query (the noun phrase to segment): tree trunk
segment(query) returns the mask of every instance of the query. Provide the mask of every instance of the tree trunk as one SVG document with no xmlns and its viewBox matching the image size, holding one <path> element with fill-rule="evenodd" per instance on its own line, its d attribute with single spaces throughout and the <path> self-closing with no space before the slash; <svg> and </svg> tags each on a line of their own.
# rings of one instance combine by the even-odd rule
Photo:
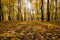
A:
<svg viewBox="0 0 60 40">
<path fill-rule="evenodd" d="M 1 0 L 0 1 L 0 21 L 4 20 L 3 15 L 2 7 Z"/>
<path fill-rule="evenodd" d="M 57 20 L 57 0 L 55 0 L 55 20 Z"/>
<path fill-rule="evenodd" d="M 47 0 L 47 21 L 50 21 L 50 17 L 49 6 L 49 0 Z"/>
<path fill-rule="evenodd" d="M 1 4 L 1 0 L 0 3 L 0 22 L 1 20 L 1 13 L 2 9 Z"/>
<path fill-rule="evenodd" d="M 18 15 L 17 16 L 18 18 L 17 19 L 20 21 L 21 20 L 21 0 L 18 0 Z M 19 3 L 20 3 L 20 4 Z M 20 6 L 19 6 L 20 5 Z"/>
<path fill-rule="evenodd" d="M 43 15 L 44 13 L 43 6 L 44 8 L 43 4 L 43 0 L 42 0 L 41 11 L 41 16 L 42 22 L 44 20 L 44 16 Z"/>
</svg>

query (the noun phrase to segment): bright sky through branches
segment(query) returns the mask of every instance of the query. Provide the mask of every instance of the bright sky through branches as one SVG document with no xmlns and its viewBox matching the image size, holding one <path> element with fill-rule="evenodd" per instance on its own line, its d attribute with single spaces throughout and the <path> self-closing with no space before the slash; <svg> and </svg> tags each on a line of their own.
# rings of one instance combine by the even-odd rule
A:
<svg viewBox="0 0 60 40">
<path fill-rule="evenodd" d="M 28 0 L 24 0 L 25 8 L 30 12 L 32 9 L 32 5 Z"/>
</svg>

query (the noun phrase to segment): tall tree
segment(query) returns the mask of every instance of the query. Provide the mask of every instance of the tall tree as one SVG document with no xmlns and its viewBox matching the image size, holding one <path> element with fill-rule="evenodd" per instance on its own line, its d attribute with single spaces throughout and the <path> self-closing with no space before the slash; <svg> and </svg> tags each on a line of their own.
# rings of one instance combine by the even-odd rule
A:
<svg viewBox="0 0 60 40">
<path fill-rule="evenodd" d="M 44 6 L 43 1 L 45 0 L 40 1 L 42 2 L 41 9 L 41 13 L 42 17 L 41 15 L 42 22 L 44 19 L 44 15 L 43 17 L 44 12 L 44 8 L 43 10 Z"/>
<path fill-rule="evenodd" d="M 17 14 L 18 18 L 16 19 L 21 20 L 20 16 L 21 17 L 20 15 L 21 11 L 21 0 L 18 0 L 18 16 Z"/>
<path fill-rule="evenodd" d="M 57 0 L 55 0 L 55 20 L 57 20 Z"/>
<path fill-rule="evenodd" d="M 49 6 L 49 0 L 47 0 L 47 21 L 50 21 L 50 17 Z"/>
<path fill-rule="evenodd" d="M 1 0 L 0 1 L 0 22 L 1 20 Z"/>
<path fill-rule="evenodd" d="M 0 1 L 0 21 L 4 20 L 3 19 L 3 14 L 2 9 L 1 0 Z"/>
</svg>

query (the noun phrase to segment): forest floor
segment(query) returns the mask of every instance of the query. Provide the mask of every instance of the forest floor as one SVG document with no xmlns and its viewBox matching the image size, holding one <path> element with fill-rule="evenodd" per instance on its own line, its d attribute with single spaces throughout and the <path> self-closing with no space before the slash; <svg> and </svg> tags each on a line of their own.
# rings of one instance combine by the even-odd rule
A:
<svg viewBox="0 0 60 40">
<path fill-rule="evenodd" d="M 60 40 L 60 21 L 52 21 L 48 22 L 34 21 L 4 21 L 6 22 L 1 21 L 0 24 L 0 40 Z"/>
</svg>

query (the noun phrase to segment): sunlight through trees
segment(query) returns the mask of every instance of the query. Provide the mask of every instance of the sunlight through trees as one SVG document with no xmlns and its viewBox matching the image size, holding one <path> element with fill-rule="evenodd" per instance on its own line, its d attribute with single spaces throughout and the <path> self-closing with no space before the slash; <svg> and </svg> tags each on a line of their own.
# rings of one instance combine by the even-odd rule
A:
<svg viewBox="0 0 60 40">
<path fill-rule="evenodd" d="M 48 21 L 53 20 L 60 20 L 60 13 L 59 15 L 60 11 L 60 1 L 58 0 L 1 0 L 0 3 L 0 20 L 9 21 L 7 20 L 11 20 L 18 21 L 16 20 L 22 21 L 23 19 L 23 21 L 36 20 Z"/>
</svg>

